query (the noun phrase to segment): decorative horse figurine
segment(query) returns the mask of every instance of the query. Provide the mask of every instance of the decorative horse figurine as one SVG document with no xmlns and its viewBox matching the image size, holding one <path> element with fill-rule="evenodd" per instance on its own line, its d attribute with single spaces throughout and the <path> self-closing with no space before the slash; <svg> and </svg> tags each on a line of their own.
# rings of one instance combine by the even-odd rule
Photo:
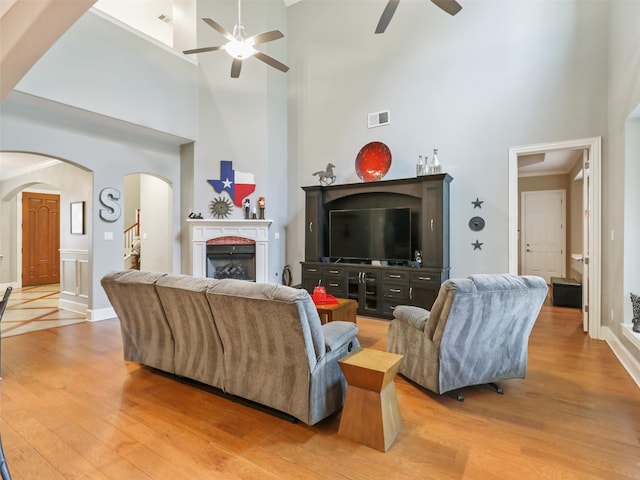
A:
<svg viewBox="0 0 640 480">
<path fill-rule="evenodd" d="M 318 175 L 320 184 L 326 186 L 330 185 L 334 183 L 336 179 L 336 177 L 333 171 L 335 167 L 332 163 L 328 163 L 325 171 L 318 171 L 313 173 L 312 175 Z"/>
</svg>

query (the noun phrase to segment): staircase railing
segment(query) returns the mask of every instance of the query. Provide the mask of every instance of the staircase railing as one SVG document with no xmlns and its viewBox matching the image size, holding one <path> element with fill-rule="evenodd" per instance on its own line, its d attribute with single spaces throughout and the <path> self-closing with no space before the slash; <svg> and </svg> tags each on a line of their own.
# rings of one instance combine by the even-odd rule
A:
<svg viewBox="0 0 640 480">
<path fill-rule="evenodd" d="M 136 222 L 128 227 L 124 231 L 124 256 L 125 258 L 133 256 L 136 257 L 134 263 L 133 261 L 134 268 L 139 269 L 139 263 L 140 251 L 139 247 L 140 225 L 140 209 L 136 209 Z"/>
</svg>

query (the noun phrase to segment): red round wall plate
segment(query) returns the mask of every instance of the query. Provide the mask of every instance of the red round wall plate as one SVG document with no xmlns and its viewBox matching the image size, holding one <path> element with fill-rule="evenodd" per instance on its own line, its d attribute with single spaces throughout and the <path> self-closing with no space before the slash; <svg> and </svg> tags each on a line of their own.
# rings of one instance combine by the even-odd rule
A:
<svg viewBox="0 0 640 480">
<path fill-rule="evenodd" d="M 371 142 L 364 146 L 357 155 L 355 163 L 356 172 L 359 178 L 365 182 L 378 181 L 384 177 L 390 168 L 392 157 L 391 152 L 387 145 L 381 142 Z"/>
</svg>

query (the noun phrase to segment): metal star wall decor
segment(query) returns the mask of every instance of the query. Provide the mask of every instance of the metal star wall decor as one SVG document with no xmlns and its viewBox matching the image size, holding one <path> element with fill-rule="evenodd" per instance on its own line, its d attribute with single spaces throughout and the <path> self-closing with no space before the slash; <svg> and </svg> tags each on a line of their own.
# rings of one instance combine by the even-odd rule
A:
<svg viewBox="0 0 640 480">
<path fill-rule="evenodd" d="M 478 240 L 475 241 L 475 242 L 471 244 L 474 248 L 474 252 L 476 250 L 482 250 L 481 246 L 484 244 Z"/>
<path fill-rule="evenodd" d="M 229 200 L 220 196 L 210 202 L 209 209 L 211 215 L 216 218 L 221 219 L 228 217 L 231 212 L 233 208 Z"/>
<path fill-rule="evenodd" d="M 484 201 L 480 201 L 477 197 L 476 200 L 471 202 L 472 203 L 474 207 L 472 208 L 482 208 L 482 203 L 484 203 Z"/>
</svg>

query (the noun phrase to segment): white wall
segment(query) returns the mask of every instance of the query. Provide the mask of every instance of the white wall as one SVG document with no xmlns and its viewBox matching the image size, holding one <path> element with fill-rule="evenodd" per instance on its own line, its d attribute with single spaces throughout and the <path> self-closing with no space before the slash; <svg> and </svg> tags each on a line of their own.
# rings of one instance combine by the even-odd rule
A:
<svg viewBox="0 0 640 480">
<path fill-rule="evenodd" d="M 141 253 L 140 257 L 142 270 L 162 272 L 172 272 L 172 249 L 174 233 L 172 227 L 172 209 L 173 201 L 171 187 L 162 179 L 149 175 L 140 175 L 141 237 Z"/>
<path fill-rule="evenodd" d="M 625 164 L 624 229 L 624 253 L 625 261 L 624 265 L 623 314 L 621 321 L 625 323 L 631 322 L 633 315 L 630 299 L 630 292 L 640 296 L 640 262 L 639 258 L 640 240 L 640 104 L 629 118 L 625 130 Z"/>
<path fill-rule="evenodd" d="M 608 73 L 609 95 L 607 152 L 608 161 L 604 163 L 602 241 L 603 261 L 602 281 L 603 293 L 602 315 L 616 336 L 621 339 L 640 363 L 640 350 L 625 342 L 620 332 L 620 323 L 629 321 L 630 314 L 628 293 L 631 288 L 639 289 L 637 242 L 640 226 L 636 212 L 638 203 L 639 150 L 636 136 L 640 133 L 637 117 L 640 100 L 640 17 L 640 2 L 617 1 L 612 3 L 611 20 L 611 38 L 609 48 L 609 68 Z M 632 221 L 626 222 L 629 215 Z M 634 119 L 629 121 L 633 114 Z"/>
<path fill-rule="evenodd" d="M 270 230 L 269 269 L 268 280 L 278 284 L 285 260 L 285 233 L 287 218 L 287 156 L 286 145 L 287 123 L 287 75 L 266 65 L 255 58 L 244 60 L 239 79 L 230 78 L 231 58 L 224 51 L 198 54 L 199 68 L 199 135 L 193 147 L 192 164 L 184 173 L 192 173 L 193 196 L 189 204 L 183 205 L 184 219 L 190 210 L 209 218 L 209 202 L 220 196 L 227 198 L 227 194 L 218 194 L 206 181 L 220 178 L 220 160 L 231 160 L 235 170 L 255 174 L 256 191 L 248 197 L 254 206 L 261 195 L 266 198 L 266 217 L 273 220 Z M 279 29 L 287 36 L 286 8 L 281 0 L 263 0 L 242 2 L 242 18 L 248 36 L 265 31 Z M 237 20 L 237 2 L 210 2 L 198 1 L 197 18 L 210 17 L 230 31 Z M 225 42 L 225 38 L 203 22 L 198 21 L 198 46 L 220 45 Z M 258 49 L 286 64 L 286 41 L 282 39 L 256 46 Z M 229 218 L 244 218 L 242 208 L 235 206 Z M 279 241 L 274 238 L 276 233 L 280 234 Z"/>
<path fill-rule="evenodd" d="M 16 90 L 127 122 L 185 138 L 194 138 L 197 128 L 197 118 L 194 114 L 197 107 L 196 70 L 192 62 L 176 52 L 160 47 L 160 43 L 139 36 L 111 22 L 92 9 L 78 20 L 31 69 L 17 85 Z"/>
<path fill-rule="evenodd" d="M 429 2 L 401 2 L 386 32 L 377 36 L 373 32 L 384 5 L 358 1 L 305 0 L 289 7 L 288 29 L 289 87 L 289 212 L 288 259 L 299 279 L 300 270 L 296 263 L 303 258 L 303 193 L 298 186 L 316 184 L 317 178 L 310 175 L 331 161 L 336 165 L 337 183 L 359 181 L 354 172 L 354 160 L 360 148 L 370 141 L 382 141 L 390 147 L 394 160 L 386 179 L 414 176 L 417 154 L 429 154 L 437 146 L 443 169 L 454 177 L 451 187 L 451 276 L 464 276 L 476 272 L 503 272 L 508 270 L 508 147 L 606 135 L 607 78 L 608 2 L 577 2 L 565 1 L 531 2 L 486 1 L 466 2 L 460 14 L 451 18 Z M 487 223 L 482 239 L 482 251 L 472 249 L 476 235 L 467 228 L 469 218 L 478 213 L 470 203 L 477 198 L 484 201 L 481 212 Z M 367 113 L 391 109 L 391 125 L 367 130 Z"/>
<path fill-rule="evenodd" d="M 124 175 L 136 172 L 146 172 L 169 179 L 175 185 L 179 185 L 179 147 L 158 141 L 151 142 L 146 138 L 137 138 L 130 134 L 126 139 L 113 138 L 98 128 L 85 122 L 84 125 L 61 125 L 61 118 L 49 118 L 47 109 L 33 112 L 35 116 L 15 112 L 17 105 L 11 103 L 11 108 L 5 108 L 8 100 L 4 100 L 0 133 L 0 149 L 41 153 L 82 165 L 93 172 L 93 183 L 89 207 L 93 213 L 87 227 L 92 234 L 92 282 L 90 310 L 99 310 L 110 306 L 99 283 L 101 277 L 110 270 L 122 268 L 122 257 L 124 220 L 122 216 L 115 222 L 106 222 L 99 217 L 98 212 L 103 207 L 100 203 L 98 197 L 101 190 L 108 187 L 124 192 Z M 180 244 L 175 239 L 172 244 L 173 272 L 180 272 L 179 258 Z M 170 219 L 172 232 L 179 232 L 179 219 L 173 215 Z M 180 208 L 174 197 L 171 212 L 177 212 Z M 114 235 L 112 241 L 105 238 L 107 233 Z M 62 120 L 68 121 L 71 116 L 63 116 Z"/>
<path fill-rule="evenodd" d="M 133 173 L 146 173 L 164 178 L 180 188 L 180 144 L 196 136 L 197 89 L 193 83 L 197 70 L 193 63 L 109 22 L 90 11 L 75 24 L 30 71 L 2 104 L 0 123 L 0 150 L 30 152 L 48 155 L 83 166 L 94 173 L 89 207 L 93 213 L 88 229 L 93 232 L 90 310 L 96 312 L 110 306 L 98 281 L 109 270 L 122 268 L 123 217 L 112 223 L 100 220 L 98 195 L 103 188 L 112 187 L 124 194 L 124 176 Z M 172 200 L 170 222 L 172 271 L 180 272 L 180 244 L 176 233 L 180 228 L 178 193 Z M 107 240 L 108 233 L 113 235 L 113 240 Z"/>
</svg>

